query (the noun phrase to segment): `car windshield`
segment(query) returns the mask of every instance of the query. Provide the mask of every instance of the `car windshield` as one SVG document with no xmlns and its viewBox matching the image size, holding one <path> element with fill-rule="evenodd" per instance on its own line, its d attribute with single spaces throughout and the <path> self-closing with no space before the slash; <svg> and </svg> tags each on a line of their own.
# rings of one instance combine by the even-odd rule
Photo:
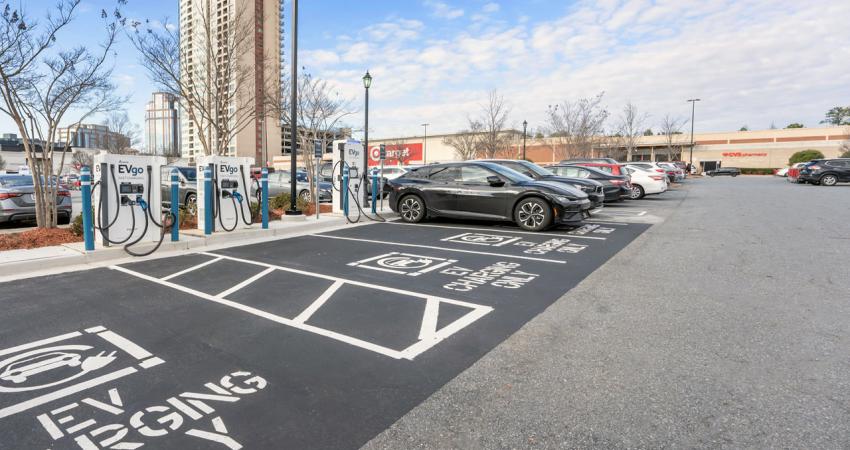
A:
<svg viewBox="0 0 850 450">
<path fill-rule="evenodd" d="M 301 182 L 308 182 L 308 177 L 306 172 L 304 172 L 298 171 L 300 172 L 296 172 L 296 181 Z"/>
<path fill-rule="evenodd" d="M 33 186 L 33 181 L 32 177 L 28 176 L 10 176 L 6 177 L 0 177 L 0 186 L 5 187 Z"/>
<path fill-rule="evenodd" d="M 516 171 L 497 164 L 487 164 L 487 168 L 493 171 L 506 178 L 512 182 L 522 182 L 533 181 L 533 179 L 523 174 Z"/>
<path fill-rule="evenodd" d="M 554 175 L 554 173 L 534 163 L 529 162 L 525 162 L 521 164 L 528 170 L 538 175 L 543 176 L 550 176 Z"/>
<path fill-rule="evenodd" d="M 196 168 L 192 167 L 178 167 L 178 169 L 183 176 L 189 181 L 193 181 L 191 182 L 197 181 L 197 172 Z"/>
</svg>

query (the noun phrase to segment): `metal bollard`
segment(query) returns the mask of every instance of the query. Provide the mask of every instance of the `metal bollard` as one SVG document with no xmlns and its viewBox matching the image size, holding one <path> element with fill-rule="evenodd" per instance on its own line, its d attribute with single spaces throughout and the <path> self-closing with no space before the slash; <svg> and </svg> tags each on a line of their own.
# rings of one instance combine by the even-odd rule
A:
<svg viewBox="0 0 850 450">
<path fill-rule="evenodd" d="M 204 235 L 212 235 L 213 224 L 212 209 L 213 201 L 212 172 L 208 166 L 204 171 Z"/>
<path fill-rule="evenodd" d="M 343 210 L 346 220 L 348 220 L 349 210 L 349 197 L 348 193 L 349 183 L 349 168 L 345 165 L 343 168 L 342 186 L 341 187 L 343 199 L 342 198 Z"/>
<path fill-rule="evenodd" d="M 263 167 L 261 171 L 261 204 L 262 226 L 263 229 L 268 229 L 269 225 L 269 215 L 268 208 L 269 204 L 268 185 L 268 168 Z"/>
<path fill-rule="evenodd" d="M 172 225 L 171 234 L 171 241 L 175 242 L 179 241 L 179 187 L 178 189 L 179 183 L 178 170 L 174 167 L 171 172 L 171 199 L 170 204 L 172 217 L 174 221 Z"/>
<path fill-rule="evenodd" d="M 377 214 L 377 196 L 379 187 L 378 186 L 378 172 L 376 168 L 372 173 L 372 189 L 371 208 L 372 215 Z"/>
<path fill-rule="evenodd" d="M 82 208 L 81 214 L 82 216 L 85 251 L 93 251 L 95 247 L 94 242 L 93 223 L 91 197 L 91 173 L 89 167 L 85 166 L 81 169 L 81 182 Z"/>
</svg>

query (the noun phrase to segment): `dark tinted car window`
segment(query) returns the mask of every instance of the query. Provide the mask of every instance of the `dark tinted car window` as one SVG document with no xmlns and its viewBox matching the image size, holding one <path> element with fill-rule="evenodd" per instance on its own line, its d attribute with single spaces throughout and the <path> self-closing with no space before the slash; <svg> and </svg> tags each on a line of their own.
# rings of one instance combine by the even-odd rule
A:
<svg viewBox="0 0 850 450">
<path fill-rule="evenodd" d="M 495 175 L 493 173 L 486 169 L 476 165 L 469 165 L 461 167 L 461 182 L 468 184 L 487 184 L 487 177 Z"/>
<path fill-rule="evenodd" d="M 401 178 L 410 179 L 423 179 L 427 178 L 430 172 L 430 168 L 424 167 L 420 167 L 418 168 L 414 168 L 409 170 L 401 176 Z"/>
<path fill-rule="evenodd" d="M 189 181 L 197 181 L 197 169 L 193 167 L 178 167 L 178 171 Z"/>
<path fill-rule="evenodd" d="M 834 160 L 832 161 L 828 161 L 827 160 L 826 165 L 833 167 L 846 167 L 847 165 L 848 164 L 844 161 L 838 160 Z"/>
<path fill-rule="evenodd" d="M 444 166 L 442 167 L 437 167 L 432 169 L 430 174 L 429 179 L 436 182 L 453 182 L 457 181 L 460 177 L 459 168 L 455 166 Z"/>
</svg>

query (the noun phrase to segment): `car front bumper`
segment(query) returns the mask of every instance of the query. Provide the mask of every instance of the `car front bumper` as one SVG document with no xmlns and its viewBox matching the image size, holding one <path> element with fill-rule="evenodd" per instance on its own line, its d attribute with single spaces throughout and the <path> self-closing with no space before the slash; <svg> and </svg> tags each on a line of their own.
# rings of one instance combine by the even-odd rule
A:
<svg viewBox="0 0 850 450">
<path fill-rule="evenodd" d="M 555 221 L 560 224 L 573 224 L 582 222 L 587 217 L 588 213 L 592 208 L 592 202 L 588 199 L 581 199 L 583 200 L 565 201 L 559 201 L 555 203 Z"/>
</svg>

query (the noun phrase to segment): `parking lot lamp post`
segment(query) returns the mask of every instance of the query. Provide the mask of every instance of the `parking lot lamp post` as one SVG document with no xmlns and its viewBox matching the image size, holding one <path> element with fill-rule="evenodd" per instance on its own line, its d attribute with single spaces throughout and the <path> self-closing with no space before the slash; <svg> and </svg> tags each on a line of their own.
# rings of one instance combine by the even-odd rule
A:
<svg viewBox="0 0 850 450">
<path fill-rule="evenodd" d="M 363 192 L 363 204 L 365 205 L 368 198 L 364 183 L 368 183 L 368 160 L 370 151 L 368 142 L 369 124 L 369 88 L 371 87 L 372 77 L 368 70 L 362 79 L 365 90 L 365 116 L 364 139 L 363 162 L 363 173 L 359 175 L 363 178 L 364 187 Z"/>
<path fill-rule="evenodd" d="M 427 123 L 424 123 L 420 125 L 424 127 L 423 148 L 423 164 L 427 164 L 427 127 L 431 124 Z"/>
<path fill-rule="evenodd" d="M 694 138 L 694 129 L 695 107 L 695 103 L 702 100 L 698 98 L 694 99 L 690 99 L 686 101 L 692 104 L 691 130 L 690 155 L 690 159 L 689 163 L 692 168 L 693 166 L 693 151 L 695 143 Z"/>
<path fill-rule="evenodd" d="M 301 215 L 296 206 L 297 182 L 296 178 L 297 168 L 297 143 L 298 139 L 297 120 L 297 98 L 298 80 L 297 76 L 298 72 L 297 67 L 298 15 L 298 0 L 292 0 L 292 14 L 291 43 L 292 47 L 291 56 L 291 67 L 290 80 L 291 84 L 290 115 L 290 144 L 291 148 L 290 157 L 290 208 L 285 211 L 285 215 Z"/>
<path fill-rule="evenodd" d="M 522 159 L 525 160 L 526 158 L 526 133 L 528 123 L 525 119 L 523 122 L 523 136 L 522 155 Z"/>
</svg>

